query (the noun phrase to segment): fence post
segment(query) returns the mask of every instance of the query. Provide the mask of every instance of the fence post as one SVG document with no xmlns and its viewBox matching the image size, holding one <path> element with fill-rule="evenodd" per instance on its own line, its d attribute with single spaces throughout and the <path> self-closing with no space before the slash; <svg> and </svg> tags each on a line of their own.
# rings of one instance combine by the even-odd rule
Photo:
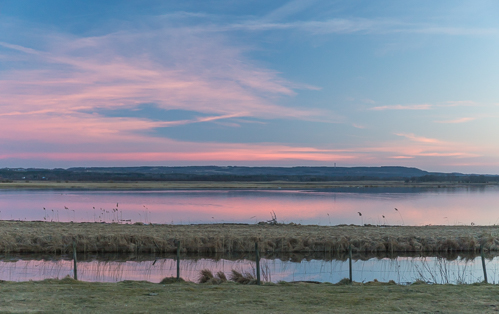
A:
<svg viewBox="0 0 499 314">
<path fill-rule="evenodd" d="M 484 276 L 484 279 L 485 283 L 488 283 L 487 276 L 485 261 L 485 259 L 483 251 L 483 246 L 484 245 L 480 244 L 480 251 L 482 264 Z"/>
<path fill-rule="evenodd" d="M 177 259 L 177 271 L 176 280 L 179 281 L 180 279 L 180 241 L 176 241 L 177 247 L 176 257 Z"/>
<path fill-rule="evenodd" d="M 255 242 L 255 246 L 256 260 L 256 269 L 257 281 L 257 285 L 259 285 L 261 284 L 260 279 L 260 259 L 259 255 L 258 242 Z"/>
<path fill-rule="evenodd" d="M 78 280 L 77 273 L 77 258 L 76 247 L 76 243 L 74 239 L 73 242 L 73 256 L 74 272 L 74 279 L 77 280 Z"/>
<path fill-rule="evenodd" d="M 351 283 L 353 282 L 352 277 L 352 248 L 350 243 L 348 248 L 349 260 L 349 282 Z"/>
</svg>

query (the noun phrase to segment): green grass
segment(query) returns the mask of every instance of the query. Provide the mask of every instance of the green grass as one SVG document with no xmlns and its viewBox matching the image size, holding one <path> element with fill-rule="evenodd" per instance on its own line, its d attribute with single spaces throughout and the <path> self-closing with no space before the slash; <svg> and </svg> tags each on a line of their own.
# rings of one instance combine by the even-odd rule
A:
<svg viewBox="0 0 499 314">
<path fill-rule="evenodd" d="M 186 283 L 160 284 L 129 281 L 117 283 L 94 283 L 78 282 L 71 279 L 47 280 L 36 282 L 0 282 L 0 312 L 62 312 L 117 313 L 261 313 L 377 313 L 395 312 L 416 313 L 432 312 L 453 313 L 492 313 L 499 310 L 499 286 L 481 284 L 473 285 L 428 285 L 422 284 L 406 286 L 378 283 L 343 285 L 297 283 L 299 284 L 268 284 L 260 286 L 225 283 L 218 285 Z"/>
</svg>

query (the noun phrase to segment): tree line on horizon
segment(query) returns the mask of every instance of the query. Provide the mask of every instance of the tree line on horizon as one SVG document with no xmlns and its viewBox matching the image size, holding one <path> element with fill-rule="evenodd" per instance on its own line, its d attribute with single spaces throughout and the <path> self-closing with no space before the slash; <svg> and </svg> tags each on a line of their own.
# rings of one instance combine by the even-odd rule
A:
<svg viewBox="0 0 499 314">
<path fill-rule="evenodd" d="M 94 181 L 98 182 L 113 181 L 207 181 L 228 182 L 232 181 L 255 182 L 286 181 L 295 182 L 357 181 L 403 181 L 407 183 L 442 182 L 473 183 L 499 182 L 499 176 L 485 175 L 465 175 L 461 174 L 429 173 L 415 168 L 393 167 L 357 167 L 336 169 L 331 167 L 300 167 L 292 168 L 266 167 L 236 167 L 232 169 L 225 167 L 191 167 L 145 167 L 87 168 L 53 169 L 40 169 L 8 168 L 0 169 L 0 181 L 11 181 L 27 180 L 38 181 Z"/>
</svg>

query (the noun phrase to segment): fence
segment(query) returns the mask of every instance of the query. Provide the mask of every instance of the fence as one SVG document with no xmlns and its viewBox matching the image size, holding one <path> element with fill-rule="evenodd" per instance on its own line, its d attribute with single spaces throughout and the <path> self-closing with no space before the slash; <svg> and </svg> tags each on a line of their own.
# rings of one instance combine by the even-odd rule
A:
<svg viewBox="0 0 499 314">
<path fill-rule="evenodd" d="M 311 281 L 336 283 L 345 278 L 350 281 L 362 282 L 375 280 L 384 281 L 392 280 L 397 283 L 404 284 L 419 280 L 432 283 L 471 283 L 485 281 L 496 283 L 499 270 L 499 258 L 491 257 L 486 258 L 482 249 L 479 257 L 454 257 L 450 260 L 443 257 L 359 257 L 350 253 L 342 258 L 330 259 L 323 259 L 319 256 L 277 258 L 261 257 L 256 243 L 255 252 L 239 259 L 233 260 L 223 258 L 213 259 L 201 257 L 191 259 L 181 255 L 181 243 L 177 242 L 177 254 L 172 258 L 157 257 L 157 259 L 135 261 L 124 258 L 120 261 L 98 261 L 94 259 L 87 261 L 85 256 L 78 261 L 75 250 L 70 258 L 58 261 L 14 260 L 9 262 L 0 260 L 0 279 L 18 281 L 60 277 L 71 275 L 80 280 L 95 281 L 146 280 L 159 282 L 164 277 L 182 278 L 192 281 L 198 281 L 202 269 L 209 269 L 215 273 L 219 271 L 226 273 L 236 270 L 242 273 L 251 273 L 256 280 L 277 282 L 282 281 Z"/>
</svg>

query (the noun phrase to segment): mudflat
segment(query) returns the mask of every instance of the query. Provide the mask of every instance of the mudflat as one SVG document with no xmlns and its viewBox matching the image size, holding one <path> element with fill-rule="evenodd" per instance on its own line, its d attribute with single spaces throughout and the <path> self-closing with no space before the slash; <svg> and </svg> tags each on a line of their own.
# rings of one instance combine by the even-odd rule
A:
<svg viewBox="0 0 499 314">
<path fill-rule="evenodd" d="M 446 188 L 470 186 L 477 186 L 498 185 L 491 183 L 485 183 L 467 184 L 452 182 L 407 183 L 403 181 L 343 181 L 309 182 L 275 181 L 267 182 L 236 182 L 232 181 L 226 182 L 204 181 L 132 181 L 116 182 L 112 181 L 100 182 L 60 181 L 4 181 L 0 183 L 0 189 L 38 189 L 61 190 L 71 189 L 92 190 L 163 190 L 186 189 L 286 189 L 290 190 L 297 189 L 323 189 L 346 188 L 374 188 L 385 187 L 430 188 Z"/>
</svg>

